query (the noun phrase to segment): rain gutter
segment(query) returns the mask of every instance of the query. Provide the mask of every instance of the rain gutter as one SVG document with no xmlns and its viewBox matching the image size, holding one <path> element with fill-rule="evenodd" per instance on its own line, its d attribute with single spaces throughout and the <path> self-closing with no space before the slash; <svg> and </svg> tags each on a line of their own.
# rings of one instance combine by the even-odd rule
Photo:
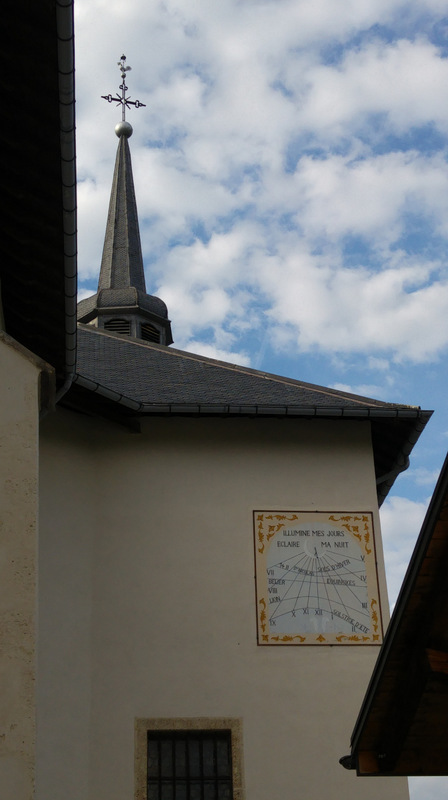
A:
<svg viewBox="0 0 448 800">
<path fill-rule="evenodd" d="M 64 263 L 65 293 L 65 381 L 54 397 L 56 404 L 65 395 L 74 380 L 76 363 L 76 343 L 77 277 L 77 215 L 75 126 L 74 27 L 73 0 L 57 0 L 56 11 L 58 54 L 59 104 L 63 215 Z"/>
<path fill-rule="evenodd" d="M 432 411 L 423 411 L 417 407 L 368 407 L 356 408 L 344 406 L 320 406 L 237 404 L 199 403 L 147 403 L 135 400 L 108 388 L 95 381 L 77 374 L 73 382 L 77 385 L 136 412 L 151 415 L 188 415 L 261 416 L 321 418 L 380 419 L 410 419 L 421 420 L 421 430 L 431 415 Z M 410 451 L 415 441 L 410 444 Z M 385 481 L 389 474 L 383 477 Z"/>
</svg>

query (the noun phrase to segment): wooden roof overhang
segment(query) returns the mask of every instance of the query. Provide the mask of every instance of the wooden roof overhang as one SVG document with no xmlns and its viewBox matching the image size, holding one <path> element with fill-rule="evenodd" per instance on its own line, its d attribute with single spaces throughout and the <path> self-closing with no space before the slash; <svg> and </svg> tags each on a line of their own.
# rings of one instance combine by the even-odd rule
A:
<svg viewBox="0 0 448 800">
<path fill-rule="evenodd" d="M 5 330 L 15 340 L 54 367 L 59 388 L 74 370 L 76 349 L 76 196 L 73 0 L 6 0 L 3 10 L 7 23 L 3 43 L 3 102 L 5 116 L 0 133 L 0 182 L 3 201 L 0 242 L 1 252 L 0 267 L 1 291 Z"/>
<path fill-rule="evenodd" d="M 359 776 L 397 776 L 448 775 L 448 461 L 447 457 L 426 516 L 388 629 L 351 740 L 351 754 L 341 759 L 342 766 L 357 770 Z"/>
</svg>

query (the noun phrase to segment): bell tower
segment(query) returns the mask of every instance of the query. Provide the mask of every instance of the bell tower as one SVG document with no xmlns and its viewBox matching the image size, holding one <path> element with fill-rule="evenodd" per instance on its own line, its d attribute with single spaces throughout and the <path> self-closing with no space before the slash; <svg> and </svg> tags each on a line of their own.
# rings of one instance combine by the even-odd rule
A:
<svg viewBox="0 0 448 800">
<path fill-rule="evenodd" d="M 132 105 L 138 108 L 145 105 L 137 100 L 133 101 L 127 97 L 126 74 L 131 68 L 125 64 L 127 58 L 123 55 L 118 63 L 121 73 L 120 94 L 103 96 L 109 102 L 114 102 L 122 107 L 122 119 L 115 127 L 115 132 L 119 140 L 114 171 L 97 293 L 81 301 L 78 305 L 78 321 L 96 326 L 112 332 L 170 346 L 173 341 L 167 307 L 161 299 L 147 293 L 146 288 L 130 151 L 128 141 L 134 130 L 125 117 L 126 109 Z"/>
</svg>

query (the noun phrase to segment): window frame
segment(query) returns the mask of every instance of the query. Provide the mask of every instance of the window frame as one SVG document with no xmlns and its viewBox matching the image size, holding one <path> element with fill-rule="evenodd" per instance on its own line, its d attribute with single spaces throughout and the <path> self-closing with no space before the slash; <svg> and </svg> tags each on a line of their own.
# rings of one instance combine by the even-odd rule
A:
<svg viewBox="0 0 448 800">
<path fill-rule="evenodd" d="M 203 733 L 218 731 L 230 731 L 232 768 L 233 800 L 244 800 L 243 781 L 242 736 L 242 720 L 234 718 L 136 718 L 135 723 L 135 800 L 147 800 L 147 766 L 148 734 L 154 734 L 166 732 L 188 732 L 197 731 Z"/>
</svg>

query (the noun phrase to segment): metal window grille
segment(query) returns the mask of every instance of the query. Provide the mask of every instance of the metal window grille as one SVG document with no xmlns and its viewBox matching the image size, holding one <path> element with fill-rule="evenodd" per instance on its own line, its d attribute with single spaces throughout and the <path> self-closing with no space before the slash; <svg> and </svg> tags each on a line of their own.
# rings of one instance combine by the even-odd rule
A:
<svg viewBox="0 0 448 800">
<path fill-rule="evenodd" d="M 208 731 L 149 731 L 147 751 L 147 800 L 232 800 L 232 779 L 231 734 L 230 730 Z"/>
</svg>

